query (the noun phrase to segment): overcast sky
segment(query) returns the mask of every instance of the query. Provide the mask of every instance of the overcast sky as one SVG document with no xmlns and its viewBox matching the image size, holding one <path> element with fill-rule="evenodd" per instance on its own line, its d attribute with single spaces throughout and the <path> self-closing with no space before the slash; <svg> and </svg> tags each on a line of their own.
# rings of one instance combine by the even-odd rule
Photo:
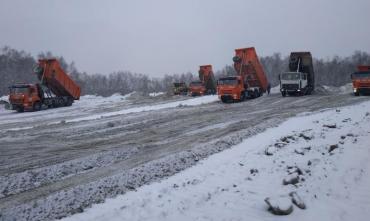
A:
<svg viewBox="0 0 370 221">
<path fill-rule="evenodd" d="M 200 64 L 213 64 L 216 70 L 227 64 L 231 64 L 235 48 L 255 46 L 259 55 L 270 55 L 275 52 L 280 52 L 284 55 L 296 50 L 309 50 L 316 57 L 326 58 L 335 55 L 349 56 L 356 50 L 370 52 L 370 0 L 200 0 L 64 0 L 0 0 L 0 47 L 7 45 L 17 49 L 22 49 L 35 55 L 42 51 L 49 51 L 65 57 L 67 61 L 75 61 L 79 70 L 91 73 L 107 73 L 119 70 L 127 70 L 157 76 L 174 73 L 195 72 Z"/>
</svg>

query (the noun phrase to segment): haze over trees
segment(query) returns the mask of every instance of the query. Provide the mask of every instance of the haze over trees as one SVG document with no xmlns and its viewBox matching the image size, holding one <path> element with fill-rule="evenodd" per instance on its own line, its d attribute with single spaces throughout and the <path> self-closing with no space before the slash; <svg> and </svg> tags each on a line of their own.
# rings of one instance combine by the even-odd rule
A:
<svg viewBox="0 0 370 221">
<path fill-rule="evenodd" d="M 104 96 L 108 96 L 117 93 L 126 94 L 135 91 L 146 94 L 152 92 L 162 92 L 171 91 L 173 82 L 181 81 L 188 83 L 198 79 L 198 73 L 187 73 L 167 75 L 160 78 L 152 78 L 147 75 L 128 71 L 119 71 L 111 73 L 107 75 L 79 72 L 74 62 L 69 63 L 62 57 L 56 57 L 64 68 L 77 83 L 81 86 L 83 94 L 94 94 Z M 8 92 L 8 87 L 15 83 L 33 83 L 37 82 L 36 76 L 32 72 L 38 58 L 48 58 L 55 57 L 52 53 L 48 52 L 39 54 L 36 58 L 26 52 L 13 49 L 9 47 L 4 47 L 0 49 L 0 95 L 6 95 Z M 336 56 L 326 59 L 314 59 L 314 68 L 316 76 L 316 85 L 323 85 L 340 86 L 350 82 L 350 74 L 356 70 L 356 66 L 361 64 L 365 65 L 370 63 L 370 53 L 359 51 L 355 51 L 352 55 L 345 57 Z M 278 85 L 278 74 L 287 70 L 288 64 L 288 55 L 282 56 L 279 52 L 270 56 L 260 57 L 261 62 L 272 86 Z M 216 79 L 222 76 L 235 75 L 235 71 L 230 63 L 220 70 L 215 70 Z"/>
</svg>

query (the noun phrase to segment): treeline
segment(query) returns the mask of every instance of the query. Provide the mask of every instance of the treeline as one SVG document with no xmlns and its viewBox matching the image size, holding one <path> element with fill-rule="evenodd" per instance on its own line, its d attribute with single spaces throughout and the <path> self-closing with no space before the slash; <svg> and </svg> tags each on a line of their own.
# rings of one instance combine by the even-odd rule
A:
<svg viewBox="0 0 370 221">
<path fill-rule="evenodd" d="M 180 74 L 166 75 L 160 78 L 153 78 L 143 74 L 134 73 L 127 71 L 118 71 L 107 75 L 97 74 L 90 74 L 78 71 L 74 62 L 69 63 L 62 57 L 57 57 L 62 66 L 81 87 L 83 94 L 93 94 L 107 96 L 116 93 L 126 94 L 134 91 L 141 92 L 146 94 L 152 92 L 162 92 L 171 91 L 173 83 L 179 81 L 188 83 L 198 79 L 198 74 L 186 73 Z M 27 83 L 38 82 L 32 71 L 36 63 L 38 58 L 48 58 L 55 57 L 49 52 L 45 53 L 41 53 L 35 58 L 28 53 L 7 47 L 0 48 L 0 95 L 4 95 L 8 93 L 8 87 L 13 84 L 22 82 Z M 370 64 L 370 54 L 356 50 L 352 56 L 344 57 L 340 57 L 336 56 L 329 59 L 314 59 L 314 67 L 316 75 L 316 84 L 325 85 L 340 86 L 350 82 L 349 74 L 355 70 L 357 65 L 362 64 Z M 288 56 L 283 56 L 278 53 L 276 53 L 271 56 L 261 57 L 260 59 L 271 85 L 274 86 L 278 84 L 278 74 L 287 70 L 288 64 Z M 223 76 L 233 75 L 236 73 L 231 65 L 226 65 L 223 69 L 215 71 L 216 79 Z"/>
</svg>

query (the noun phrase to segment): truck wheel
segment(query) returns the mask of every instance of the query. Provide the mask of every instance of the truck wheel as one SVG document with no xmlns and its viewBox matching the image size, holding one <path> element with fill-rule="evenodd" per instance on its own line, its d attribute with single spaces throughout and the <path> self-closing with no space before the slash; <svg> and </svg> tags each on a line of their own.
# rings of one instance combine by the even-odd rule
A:
<svg viewBox="0 0 370 221">
<path fill-rule="evenodd" d="M 24 112 L 24 108 L 23 107 L 19 107 L 15 110 L 20 113 Z"/>
<path fill-rule="evenodd" d="M 72 106 L 73 102 L 73 100 L 72 99 L 68 99 L 66 103 L 66 106 Z"/>
<path fill-rule="evenodd" d="M 282 96 L 282 97 L 286 97 L 286 92 L 284 91 L 281 92 Z"/>
<path fill-rule="evenodd" d="M 242 92 L 240 97 L 240 101 L 245 101 L 246 99 L 245 94 L 246 93 Z"/>
<path fill-rule="evenodd" d="M 228 101 L 228 99 L 224 97 L 221 97 L 221 101 L 224 103 L 227 103 Z"/>
<path fill-rule="evenodd" d="M 360 95 L 359 91 L 358 91 L 353 94 L 356 96 L 360 96 Z"/>
<path fill-rule="evenodd" d="M 258 98 L 260 95 L 259 91 L 255 89 L 253 93 L 253 98 Z"/>
<path fill-rule="evenodd" d="M 40 111 L 41 109 L 41 103 L 40 102 L 36 102 L 33 106 L 33 111 Z"/>
</svg>

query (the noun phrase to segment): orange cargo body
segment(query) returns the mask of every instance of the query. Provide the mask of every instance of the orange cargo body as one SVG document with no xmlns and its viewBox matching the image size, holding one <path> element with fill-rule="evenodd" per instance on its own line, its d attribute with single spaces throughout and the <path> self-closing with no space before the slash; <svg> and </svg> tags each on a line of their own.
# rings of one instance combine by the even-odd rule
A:
<svg viewBox="0 0 370 221">
<path fill-rule="evenodd" d="M 245 48 L 237 49 L 236 48 L 235 53 L 237 57 L 241 58 L 241 62 L 234 62 L 234 67 L 237 73 L 243 77 L 247 83 L 249 87 L 258 87 L 262 88 L 263 91 L 266 91 L 268 86 L 268 81 L 265 74 L 261 64 L 260 64 L 256 51 L 254 47 L 250 47 L 252 48 Z"/>
<path fill-rule="evenodd" d="M 370 66 L 366 66 L 362 65 L 357 67 L 358 71 L 354 73 L 351 74 L 351 76 L 353 87 L 353 91 L 355 96 L 358 96 L 368 94 L 366 95 L 370 94 Z"/>
<path fill-rule="evenodd" d="M 370 66 L 360 65 L 359 67 L 358 65 L 358 70 L 359 72 L 370 71 Z"/>
<path fill-rule="evenodd" d="M 213 71 L 212 66 L 213 65 L 201 65 L 198 72 L 199 74 L 199 79 L 202 83 L 205 91 L 204 94 L 216 94 L 216 88 L 217 90 L 216 82 Z"/>
<path fill-rule="evenodd" d="M 39 79 L 44 84 L 57 96 L 67 96 L 72 97 L 76 100 L 79 100 L 81 92 L 80 88 L 64 71 L 61 67 L 59 63 L 56 59 L 39 59 L 39 67 L 43 69 L 42 73 L 38 75 Z"/>
<path fill-rule="evenodd" d="M 207 81 L 207 78 L 208 80 L 213 71 L 212 69 L 212 65 L 201 65 L 199 69 L 199 75 L 200 81 L 204 82 Z"/>
</svg>

